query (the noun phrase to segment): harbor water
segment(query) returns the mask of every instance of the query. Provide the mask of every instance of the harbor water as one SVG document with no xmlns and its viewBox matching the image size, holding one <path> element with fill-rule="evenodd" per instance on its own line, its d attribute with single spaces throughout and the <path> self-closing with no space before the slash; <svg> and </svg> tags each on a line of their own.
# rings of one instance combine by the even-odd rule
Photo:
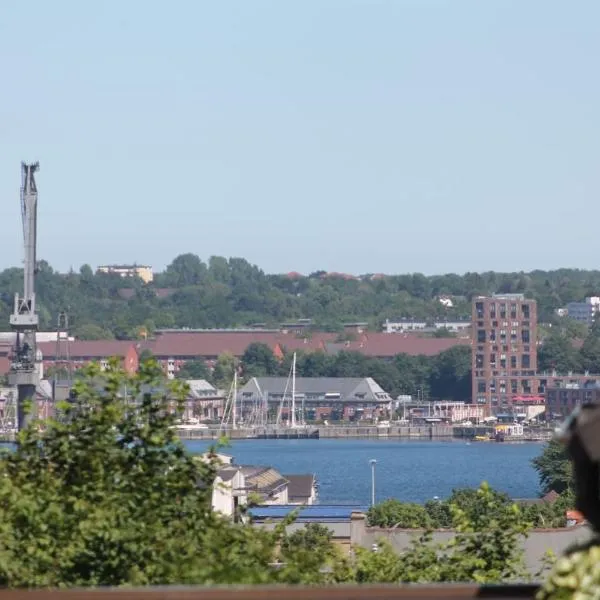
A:
<svg viewBox="0 0 600 600">
<path fill-rule="evenodd" d="M 536 498 L 539 494 L 538 477 L 530 461 L 541 453 L 544 444 L 535 442 L 499 443 L 467 442 L 463 440 L 445 441 L 382 439 L 327 439 L 273 440 L 235 440 L 227 447 L 218 451 L 234 456 L 236 464 L 244 464 L 272 466 L 283 474 L 315 473 L 319 484 L 319 502 L 337 504 L 352 503 L 369 504 L 371 489 L 371 468 L 368 461 L 377 460 L 375 471 L 377 502 L 392 497 L 405 501 L 422 503 L 437 496 L 441 498 L 448 496 L 453 488 L 476 487 L 483 481 L 515 498 Z M 208 441 L 186 441 L 185 445 L 194 453 L 203 453 L 215 443 Z"/>
</svg>

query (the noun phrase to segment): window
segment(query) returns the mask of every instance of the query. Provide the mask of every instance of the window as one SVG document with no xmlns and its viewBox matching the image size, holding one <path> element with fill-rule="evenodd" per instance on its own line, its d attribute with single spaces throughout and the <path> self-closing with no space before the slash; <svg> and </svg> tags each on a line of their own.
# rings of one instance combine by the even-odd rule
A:
<svg viewBox="0 0 600 600">
<path fill-rule="evenodd" d="M 490 341 L 494 342 L 496 339 L 496 332 L 493 328 L 490 332 L 489 337 Z"/>
<path fill-rule="evenodd" d="M 510 383 L 511 388 L 511 392 L 512 394 L 516 394 L 518 390 L 518 385 L 517 380 L 511 380 Z"/>
<path fill-rule="evenodd" d="M 498 326 L 498 321 L 494 320 L 496 321 L 493 321 L 492 326 L 495 328 L 499 327 Z"/>
<path fill-rule="evenodd" d="M 517 367 L 517 357 L 513 355 L 513 356 L 510 357 L 510 361 L 511 369 L 516 369 Z"/>
<path fill-rule="evenodd" d="M 493 367 L 497 366 L 496 365 L 496 355 L 493 353 L 489 355 L 490 365 Z"/>
<path fill-rule="evenodd" d="M 523 369 L 529 369 L 530 367 L 530 355 L 528 354 L 523 354 L 521 358 L 522 366 Z"/>
<path fill-rule="evenodd" d="M 512 327 L 515 328 L 517 328 L 519 326 L 519 322 L 517 321 L 513 321 L 512 323 Z"/>
<path fill-rule="evenodd" d="M 481 329 L 479 329 L 477 333 L 477 339 L 478 343 L 485 343 L 486 341 L 486 334 L 485 330 Z"/>
<path fill-rule="evenodd" d="M 502 369 L 506 368 L 507 361 L 506 360 L 506 356 L 505 354 L 501 354 L 500 361 L 500 366 Z"/>
<path fill-rule="evenodd" d="M 523 304 L 522 307 L 523 318 L 525 319 L 529 319 L 530 317 L 530 306 L 527 304 Z"/>
<path fill-rule="evenodd" d="M 521 333 L 522 342 L 525 344 L 529 344 L 530 342 L 530 331 L 527 329 L 523 329 Z"/>
<path fill-rule="evenodd" d="M 482 319 L 484 315 L 483 314 L 484 307 L 483 306 L 483 302 L 476 302 L 475 306 L 477 317 L 478 318 Z"/>
<path fill-rule="evenodd" d="M 479 382 L 478 383 L 478 390 L 477 388 L 478 393 L 485 393 L 486 391 L 486 383 L 485 381 L 481 381 Z"/>
<path fill-rule="evenodd" d="M 513 318 L 513 319 L 517 317 L 517 308 L 516 304 L 511 304 L 510 310 L 511 318 Z"/>
<path fill-rule="evenodd" d="M 484 364 L 484 358 L 483 354 L 477 354 L 476 357 L 476 368 L 483 368 Z"/>
</svg>

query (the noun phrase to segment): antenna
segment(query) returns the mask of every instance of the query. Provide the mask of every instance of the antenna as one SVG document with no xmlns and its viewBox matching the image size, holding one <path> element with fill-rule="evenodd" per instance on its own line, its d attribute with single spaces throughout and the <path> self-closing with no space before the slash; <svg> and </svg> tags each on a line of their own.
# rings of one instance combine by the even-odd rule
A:
<svg viewBox="0 0 600 600">
<path fill-rule="evenodd" d="M 67 311 L 62 311 L 58 314 L 57 321 L 57 328 L 56 347 L 54 359 L 53 388 L 53 398 L 56 403 L 57 399 L 57 386 L 60 379 L 70 390 L 73 377 L 73 367 L 70 354 L 69 323 L 69 317 Z"/>
</svg>

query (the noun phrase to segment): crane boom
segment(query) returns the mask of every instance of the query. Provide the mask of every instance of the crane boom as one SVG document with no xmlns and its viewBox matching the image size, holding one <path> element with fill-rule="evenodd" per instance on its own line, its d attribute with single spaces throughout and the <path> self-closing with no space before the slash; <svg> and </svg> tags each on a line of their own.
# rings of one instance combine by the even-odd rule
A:
<svg viewBox="0 0 600 600">
<path fill-rule="evenodd" d="M 27 402 L 34 402 L 39 376 L 36 366 L 36 334 L 39 322 L 35 302 L 35 288 L 37 233 L 37 204 L 38 194 L 34 175 L 39 168 L 39 163 L 27 164 L 23 162 L 21 166 L 22 179 L 21 192 L 21 207 L 24 243 L 24 281 L 23 296 L 15 293 L 14 310 L 10 317 L 11 329 L 16 332 L 16 341 L 9 376 L 10 384 L 18 387 L 17 418 L 19 431 L 25 427 L 29 417 L 34 416 L 35 411 L 27 415 L 25 409 Z"/>
</svg>

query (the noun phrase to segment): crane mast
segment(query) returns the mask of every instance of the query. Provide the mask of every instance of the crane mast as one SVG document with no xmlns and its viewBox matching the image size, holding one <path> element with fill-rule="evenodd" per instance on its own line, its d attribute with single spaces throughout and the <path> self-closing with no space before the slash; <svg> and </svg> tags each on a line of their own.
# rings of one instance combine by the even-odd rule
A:
<svg viewBox="0 0 600 600">
<path fill-rule="evenodd" d="M 28 415 L 25 410 L 28 402 L 35 403 L 36 389 L 39 382 L 39 374 L 36 367 L 36 334 L 39 322 L 35 302 L 36 246 L 37 248 L 37 188 L 34 175 L 39 168 L 39 163 L 30 164 L 22 163 L 21 207 L 24 242 L 24 281 L 23 296 L 15 293 L 14 310 L 10 317 L 11 328 L 17 335 L 9 375 L 10 384 L 17 387 L 17 420 L 19 431 L 25 427 L 28 419 L 35 417 L 34 405 Z"/>
</svg>

